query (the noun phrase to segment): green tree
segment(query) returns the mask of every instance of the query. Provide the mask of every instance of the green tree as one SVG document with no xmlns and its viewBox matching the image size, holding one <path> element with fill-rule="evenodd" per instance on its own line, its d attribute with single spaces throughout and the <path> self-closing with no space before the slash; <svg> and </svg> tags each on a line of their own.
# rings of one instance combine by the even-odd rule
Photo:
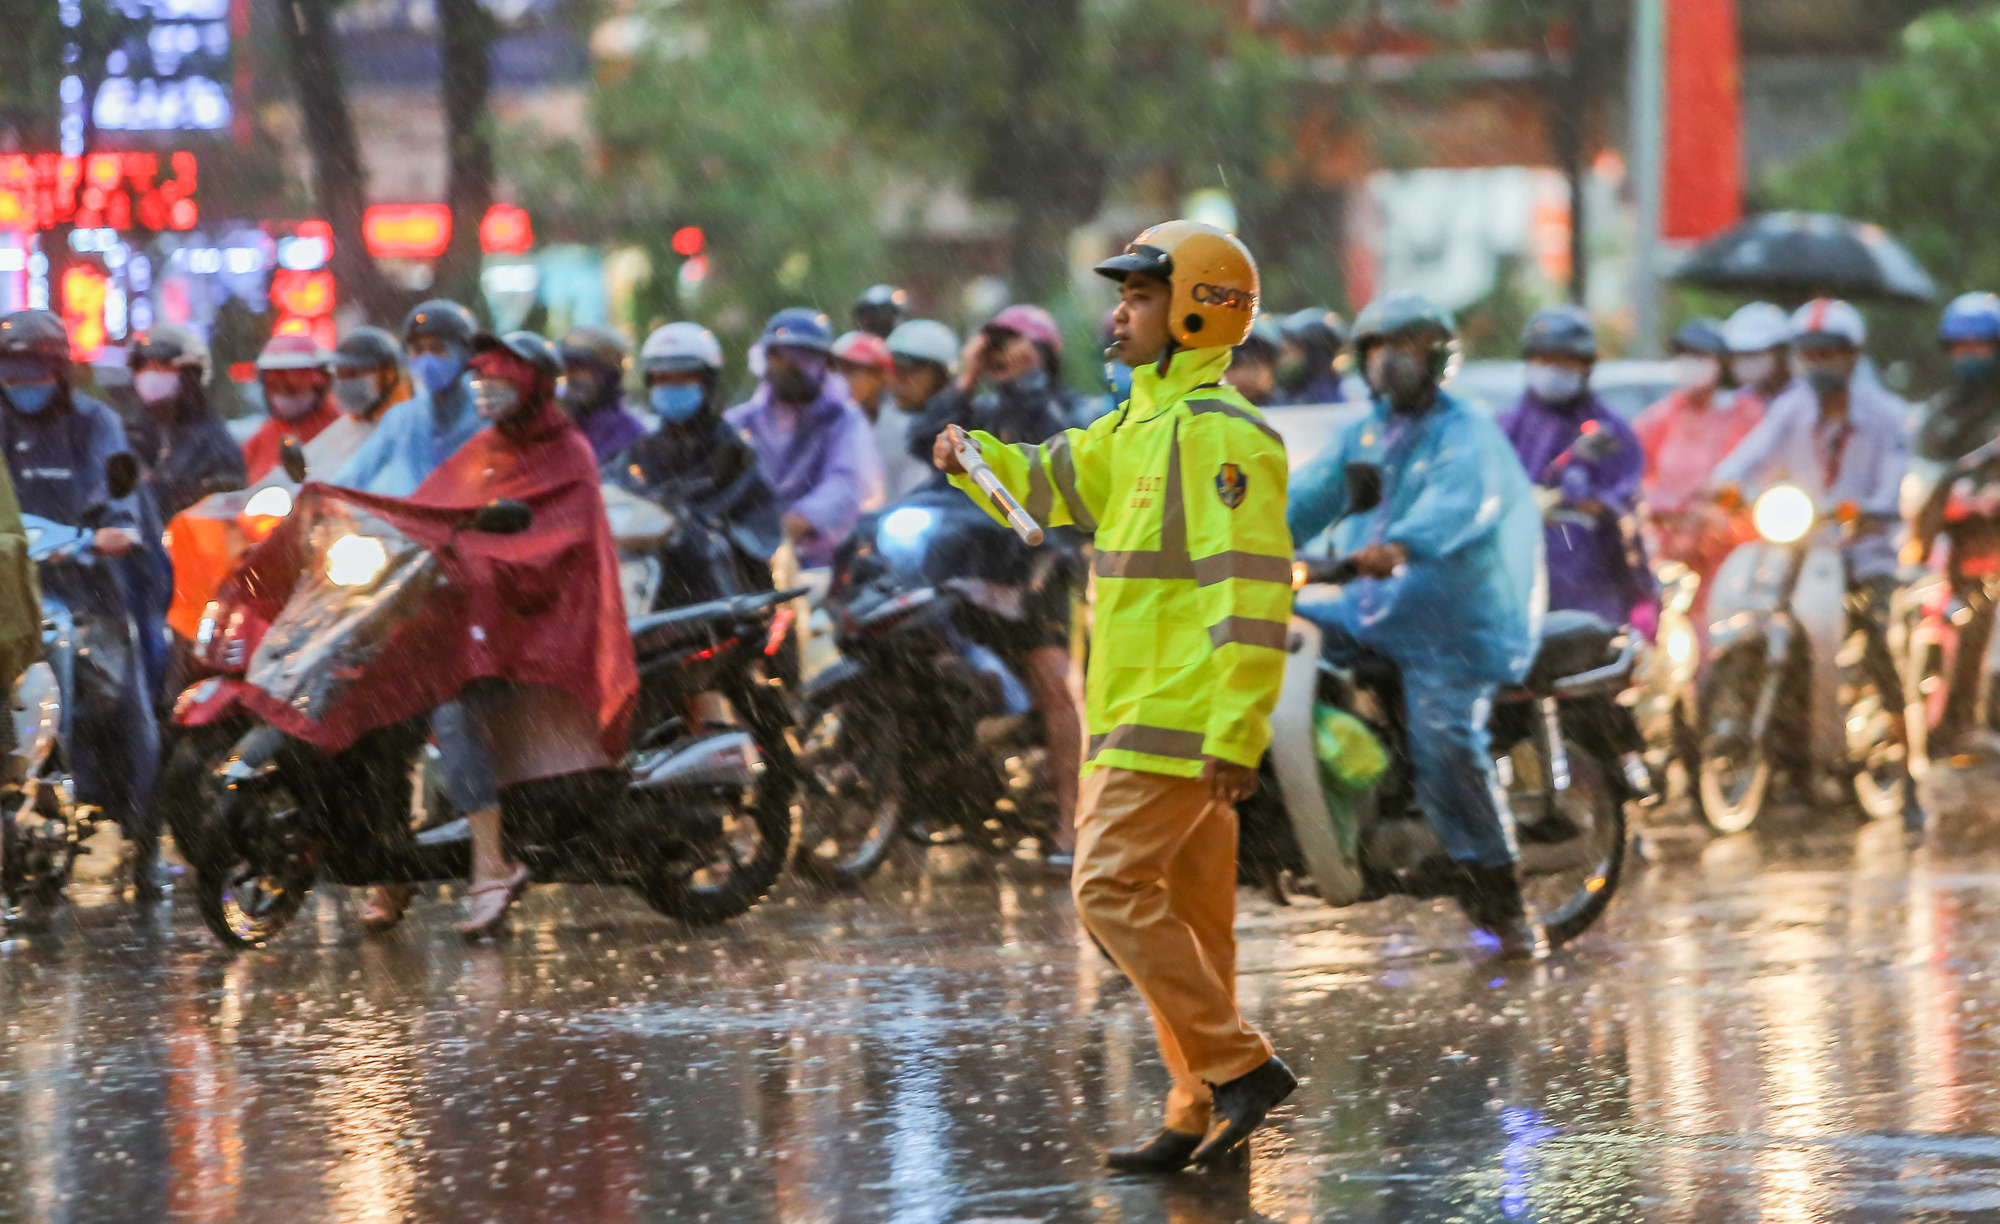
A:
<svg viewBox="0 0 2000 1224">
<path fill-rule="evenodd" d="M 597 151 L 523 137 L 505 142 L 512 155 L 505 172 L 548 236 L 639 247 L 648 255 L 653 275 L 638 296 L 639 326 L 682 316 L 703 320 L 738 347 L 750 339 L 768 315 L 787 305 L 807 304 L 842 314 L 856 287 L 879 269 L 881 246 L 876 199 L 879 178 L 835 107 L 809 85 L 817 75 L 800 32 L 722 8 L 698 28 L 669 24 L 593 91 L 591 111 Z M 698 226 L 706 236 L 707 276 L 684 304 L 677 277 L 684 261 L 670 246 L 676 230 Z M 690 55 L 690 39 L 706 48 Z"/>
<path fill-rule="evenodd" d="M 1870 77 L 1856 100 L 1849 128 L 1840 139 L 1774 177 L 1770 196 L 1778 205 L 1834 211 L 1877 222 L 1896 234 L 1949 291 L 2000 286 L 2000 107 L 2000 7 L 1976 13 L 1939 12 L 1915 21 L 1901 36 L 1899 61 Z"/>
</svg>

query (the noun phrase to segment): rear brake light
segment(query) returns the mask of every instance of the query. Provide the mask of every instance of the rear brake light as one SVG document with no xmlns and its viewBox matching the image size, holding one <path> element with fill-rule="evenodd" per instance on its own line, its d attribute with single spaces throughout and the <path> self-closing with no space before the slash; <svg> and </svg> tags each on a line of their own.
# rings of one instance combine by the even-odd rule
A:
<svg viewBox="0 0 2000 1224">
<path fill-rule="evenodd" d="M 796 608 L 789 604 L 780 608 L 774 617 L 763 652 L 766 657 L 774 656 L 782 646 L 796 615 Z"/>
</svg>

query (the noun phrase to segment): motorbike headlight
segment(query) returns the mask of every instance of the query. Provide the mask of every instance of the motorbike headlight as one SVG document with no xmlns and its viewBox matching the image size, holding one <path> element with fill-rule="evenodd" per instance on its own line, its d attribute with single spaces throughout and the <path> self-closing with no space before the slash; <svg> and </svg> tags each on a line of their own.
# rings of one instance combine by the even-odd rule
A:
<svg viewBox="0 0 2000 1224">
<path fill-rule="evenodd" d="M 388 563 L 388 555 L 382 543 L 373 537 L 350 534 L 340 537 L 328 548 L 326 560 L 326 575 L 336 585 L 352 587 L 364 586 L 376 579 Z"/>
<path fill-rule="evenodd" d="M 1817 510 L 1811 498 L 1796 486 L 1781 484 L 1768 489 L 1757 499 L 1752 512 L 1753 523 L 1760 536 L 1770 543 L 1782 545 L 1795 543 L 1807 534 L 1817 517 Z"/>
<path fill-rule="evenodd" d="M 245 515 L 256 517 L 282 518 L 288 516 L 293 507 L 293 498 L 288 490 L 280 486 L 269 486 L 259 491 L 250 498 L 243 511 Z"/>
<path fill-rule="evenodd" d="M 914 551 L 924 536 L 932 527 L 934 520 L 933 512 L 921 506 L 904 506 L 884 517 L 879 530 L 880 543 L 883 549 L 906 553 Z"/>
</svg>

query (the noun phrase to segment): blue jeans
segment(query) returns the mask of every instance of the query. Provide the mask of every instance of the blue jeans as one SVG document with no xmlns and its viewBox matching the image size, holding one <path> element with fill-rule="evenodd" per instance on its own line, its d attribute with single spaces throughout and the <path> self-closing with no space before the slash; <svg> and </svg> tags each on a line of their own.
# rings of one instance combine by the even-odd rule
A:
<svg viewBox="0 0 2000 1224">
<path fill-rule="evenodd" d="M 1504 816 L 1492 770 L 1487 723 L 1498 684 L 1416 661 L 1391 660 L 1400 670 L 1406 717 L 1406 740 L 1414 774 L 1415 801 L 1452 860 L 1463 865 L 1491 867 L 1510 866 L 1518 856 L 1510 818 Z M 1324 633 L 1323 654 L 1330 661 L 1347 667 L 1367 657 L 1386 657 L 1359 642 L 1342 622 L 1327 617 L 1325 610 L 1305 605 L 1296 610 L 1319 626 Z"/>
</svg>

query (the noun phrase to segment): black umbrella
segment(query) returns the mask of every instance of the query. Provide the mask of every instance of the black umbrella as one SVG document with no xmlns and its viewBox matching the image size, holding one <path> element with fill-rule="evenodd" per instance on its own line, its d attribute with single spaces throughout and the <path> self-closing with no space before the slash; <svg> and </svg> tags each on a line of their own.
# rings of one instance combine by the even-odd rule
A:
<svg viewBox="0 0 2000 1224">
<path fill-rule="evenodd" d="M 1825 213 L 1777 212 L 1751 217 L 1693 251 L 1673 275 L 1675 280 L 1727 291 L 1799 299 L 1822 295 L 1854 299 L 1896 299 L 1930 303 L 1938 294 L 1932 278 L 1906 249 L 1878 226 Z"/>
</svg>

